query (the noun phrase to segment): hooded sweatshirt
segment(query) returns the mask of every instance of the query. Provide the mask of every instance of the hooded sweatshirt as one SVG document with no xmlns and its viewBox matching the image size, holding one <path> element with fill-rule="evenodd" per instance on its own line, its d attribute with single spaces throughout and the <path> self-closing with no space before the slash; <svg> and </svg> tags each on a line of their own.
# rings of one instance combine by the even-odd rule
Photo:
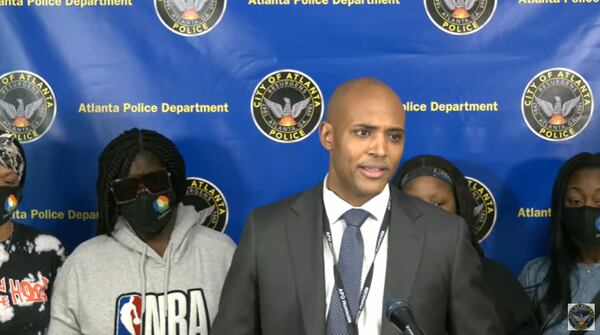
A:
<svg viewBox="0 0 600 335">
<path fill-rule="evenodd" d="M 202 222 L 211 214 L 213 206 L 198 213 L 193 207 L 179 204 L 175 225 L 163 257 L 159 255 L 137 236 L 123 217 L 119 218 L 111 235 L 101 235 L 84 242 L 67 259 L 57 277 L 51 302 L 51 318 L 48 335 L 88 334 L 93 335 L 112 334 L 155 334 L 208 335 L 211 324 L 218 310 L 218 302 L 225 277 L 236 245 L 225 235 L 203 226 Z"/>
</svg>

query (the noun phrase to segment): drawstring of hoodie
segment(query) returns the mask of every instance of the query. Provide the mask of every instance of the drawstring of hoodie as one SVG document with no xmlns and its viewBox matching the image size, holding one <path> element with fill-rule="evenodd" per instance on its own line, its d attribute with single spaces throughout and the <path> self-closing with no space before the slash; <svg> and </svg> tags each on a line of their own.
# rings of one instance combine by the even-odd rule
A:
<svg viewBox="0 0 600 335">
<path fill-rule="evenodd" d="M 165 311 L 164 315 L 165 321 L 165 327 L 167 327 L 168 311 L 168 292 L 169 282 L 171 263 L 172 247 L 171 245 L 168 249 L 166 257 L 166 267 L 164 277 L 164 283 L 163 292 Z"/>
<path fill-rule="evenodd" d="M 146 283 L 145 262 L 148 250 L 148 246 L 145 246 L 141 254 L 139 265 L 139 272 L 141 283 L 140 291 L 141 293 L 141 298 L 142 312 L 140 316 L 141 320 L 145 312 Z M 163 297 L 164 305 L 164 310 L 165 328 L 167 324 L 168 312 L 168 295 L 169 281 L 171 266 L 171 254 L 172 256 L 171 248 L 169 248 L 167 253 L 166 262 L 166 267 L 164 275 Z"/>
<path fill-rule="evenodd" d="M 195 226 L 198 222 L 202 222 L 214 209 L 214 205 L 197 213 L 193 206 L 185 206 L 178 204 L 178 210 L 177 222 L 171 235 L 165 254 L 159 259 L 148 244 L 141 240 L 123 217 L 120 217 L 114 229 L 113 238 L 119 243 L 129 250 L 133 251 L 135 256 L 139 256 L 138 266 L 139 286 L 139 290 L 141 297 L 141 309 L 140 321 L 143 322 L 146 311 L 146 297 L 148 293 L 148 283 L 154 283 L 153 277 L 159 274 L 151 270 L 147 273 L 148 262 L 154 264 L 154 260 L 165 266 L 163 282 L 164 305 L 161 309 L 165 312 L 161 320 L 167 328 L 168 314 L 169 307 L 168 304 L 168 296 L 169 292 L 172 267 L 177 266 L 178 254 L 182 248 L 187 232 Z M 133 267 L 130 272 L 135 273 L 135 269 Z M 131 259 L 135 262 L 135 258 Z M 154 293 L 152 297 L 154 300 Z"/>
<path fill-rule="evenodd" d="M 140 293 L 141 291 L 141 298 L 142 312 L 140 316 L 139 315 L 140 319 L 142 318 L 145 312 L 145 307 L 146 285 L 145 263 L 145 261 L 147 254 L 148 248 L 147 244 L 143 250 L 141 256 L 139 264 L 139 272 L 141 284 Z"/>
</svg>

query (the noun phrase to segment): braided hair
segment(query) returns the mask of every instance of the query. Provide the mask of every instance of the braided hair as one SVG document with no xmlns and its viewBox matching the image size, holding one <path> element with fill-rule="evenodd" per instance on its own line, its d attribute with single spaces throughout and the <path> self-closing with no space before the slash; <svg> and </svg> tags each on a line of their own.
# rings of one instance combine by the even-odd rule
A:
<svg viewBox="0 0 600 335">
<path fill-rule="evenodd" d="M 155 131 L 133 128 L 123 133 L 109 143 L 100 155 L 98 176 L 96 188 L 99 214 L 97 228 L 97 234 L 110 234 L 120 213 L 111 190 L 111 182 L 116 179 L 126 177 L 137 154 L 145 150 L 157 157 L 170 174 L 170 180 L 178 203 L 182 201 L 186 190 L 186 176 L 184 159 L 173 142 Z"/>
<path fill-rule="evenodd" d="M 576 155 L 566 161 L 559 171 L 553 187 L 551 207 L 551 228 L 550 265 L 549 270 L 542 283 L 535 284 L 538 286 L 547 281 L 548 287 L 545 294 L 536 308 L 536 314 L 540 320 L 545 320 L 553 314 L 553 319 L 544 323 L 544 330 L 556 325 L 567 317 L 567 311 L 565 307 L 571 300 L 571 286 L 570 273 L 579 259 L 579 249 L 568 236 L 562 220 L 566 192 L 568 184 L 571 178 L 576 171 L 589 168 L 600 168 L 600 153 L 595 154 L 584 152 Z"/>
</svg>

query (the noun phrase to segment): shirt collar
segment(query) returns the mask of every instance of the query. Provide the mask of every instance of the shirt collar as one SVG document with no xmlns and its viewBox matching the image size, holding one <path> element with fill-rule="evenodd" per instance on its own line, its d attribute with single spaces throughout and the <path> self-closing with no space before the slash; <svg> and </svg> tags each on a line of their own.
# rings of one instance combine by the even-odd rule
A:
<svg viewBox="0 0 600 335">
<path fill-rule="evenodd" d="M 345 212 L 352 208 L 356 208 L 341 198 L 332 191 L 327 188 L 327 183 L 328 175 L 326 175 L 323 185 L 323 198 L 325 210 L 330 224 L 333 224 L 337 222 Z M 383 190 L 360 207 L 356 207 L 368 211 L 372 218 L 373 216 L 377 222 L 383 220 L 390 197 L 389 183 L 388 185 L 387 183 Z"/>
</svg>

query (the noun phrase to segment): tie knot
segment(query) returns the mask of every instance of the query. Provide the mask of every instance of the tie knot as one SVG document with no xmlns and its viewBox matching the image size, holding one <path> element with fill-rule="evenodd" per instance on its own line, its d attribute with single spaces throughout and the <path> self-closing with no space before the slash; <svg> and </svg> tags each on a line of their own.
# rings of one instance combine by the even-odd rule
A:
<svg viewBox="0 0 600 335">
<path fill-rule="evenodd" d="M 342 217 L 348 226 L 352 226 L 360 228 L 361 226 L 369 216 L 371 214 L 367 211 L 359 208 L 353 208 L 343 213 Z"/>
</svg>

